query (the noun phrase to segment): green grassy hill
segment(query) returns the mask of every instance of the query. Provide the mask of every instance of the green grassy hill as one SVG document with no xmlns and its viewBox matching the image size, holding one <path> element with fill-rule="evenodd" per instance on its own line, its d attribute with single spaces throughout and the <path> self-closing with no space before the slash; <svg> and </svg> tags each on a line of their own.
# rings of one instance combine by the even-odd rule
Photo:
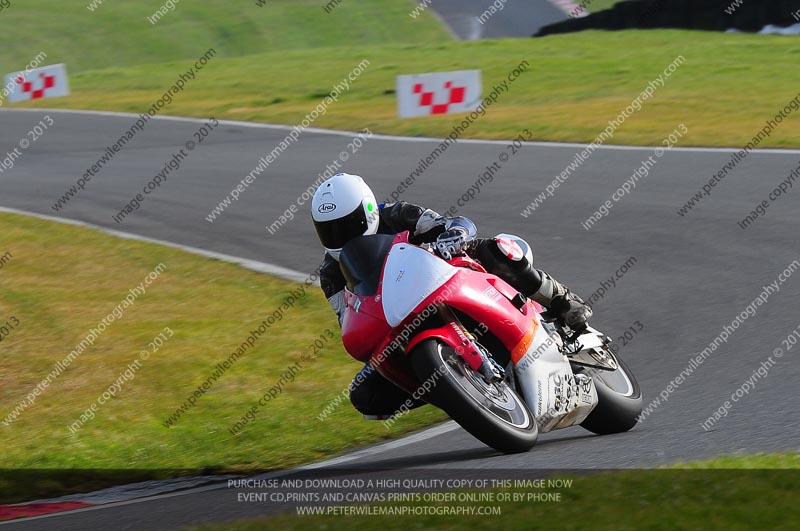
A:
<svg viewBox="0 0 800 531">
<path fill-rule="evenodd" d="M 800 49 L 800 42 L 788 37 L 670 30 L 608 32 L 590 31 L 537 39 L 506 39 L 485 41 L 382 45 L 304 50 L 283 50 L 232 58 L 215 57 L 162 113 L 298 125 L 325 95 L 364 59 L 370 62 L 363 72 L 313 126 L 356 131 L 366 127 L 377 133 L 445 137 L 463 117 L 458 114 L 399 120 L 396 113 L 395 76 L 420 72 L 472 69 L 482 70 L 485 96 L 496 86 L 508 81 L 507 74 L 524 60 L 530 65 L 463 136 L 474 138 L 512 138 L 527 128 L 537 140 L 590 142 L 680 55 L 686 60 L 618 130 L 610 144 L 657 145 L 682 122 L 689 130 L 680 145 L 743 146 L 798 94 L 800 73 L 795 67 Z M 26 106 L 143 112 L 194 62 L 194 58 L 168 63 L 90 71 L 71 76 L 72 97 L 35 101 Z M 781 124 L 759 147 L 795 147 L 800 145 L 800 132 L 795 115 Z"/>
<path fill-rule="evenodd" d="M 655 145 L 682 123 L 689 131 L 681 145 L 743 146 L 796 96 L 799 77 L 795 64 L 800 47 L 796 39 L 771 36 L 661 30 L 653 31 L 587 32 L 536 39 L 507 39 L 469 42 L 453 41 L 429 10 L 415 19 L 408 15 L 416 0 L 343 0 L 327 14 L 322 0 L 271 0 L 261 8 L 253 0 L 235 5 L 219 0 L 180 3 L 154 25 L 146 19 L 160 7 L 162 0 L 127 2 L 120 0 L 41 0 L 34 5 L 16 2 L 0 14 L 6 45 L 0 48 L 0 63 L 8 72 L 23 66 L 41 50 L 48 54 L 46 63 L 66 62 L 73 94 L 67 98 L 35 101 L 25 106 L 143 112 L 200 56 L 213 46 L 215 57 L 162 114 L 297 124 L 363 59 L 370 65 L 330 109 L 315 122 L 314 126 L 407 135 L 445 136 L 462 117 L 453 115 L 401 120 L 396 117 L 395 76 L 402 74 L 479 68 L 483 73 L 484 93 L 506 80 L 509 71 L 526 60 L 530 66 L 499 102 L 463 136 L 475 138 L 512 138 L 527 128 L 536 140 L 591 142 L 675 57 L 684 56 L 687 61 L 615 135 L 610 143 Z M 788 119 L 760 147 L 795 147 L 800 145 L 800 129 Z M 588 7 L 597 11 L 614 0 L 595 0 Z M 92 13 L 86 6 L 91 2 L 102 2 Z"/>
<path fill-rule="evenodd" d="M 47 64 L 66 62 L 71 72 L 102 68 L 164 62 L 198 56 L 210 47 L 216 48 L 221 58 L 259 53 L 336 46 L 361 46 L 379 43 L 432 43 L 450 40 L 448 33 L 429 12 L 413 20 L 408 14 L 415 2 L 390 0 L 344 0 L 329 13 L 323 11 L 323 0 L 270 0 L 261 8 L 252 0 L 233 2 L 222 0 L 185 1 L 177 3 L 174 9 L 152 24 L 146 19 L 164 4 L 164 0 L 95 0 L 94 12 L 87 9 L 93 0 L 39 0 L 35 2 L 15 1 L 0 14 L 3 44 L 0 48 L 0 66 L 7 72 L 22 68 L 41 50 L 48 54 Z"/>
<path fill-rule="evenodd" d="M 587 9 L 591 12 L 595 12 L 610 8 L 615 4 L 622 0 L 583 0 L 587 2 Z M 579 4 L 581 3 L 581 0 L 574 0 Z"/>
</svg>

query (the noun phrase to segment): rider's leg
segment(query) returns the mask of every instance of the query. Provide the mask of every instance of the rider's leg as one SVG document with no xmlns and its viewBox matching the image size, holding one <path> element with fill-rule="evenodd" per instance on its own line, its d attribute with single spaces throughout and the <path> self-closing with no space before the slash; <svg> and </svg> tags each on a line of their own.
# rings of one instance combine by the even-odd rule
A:
<svg viewBox="0 0 800 531">
<path fill-rule="evenodd" d="M 394 415 L 425 405 L 424 401 L 414 399 L 411 395 L 385 378 L 369 365 L 365 365 L 355 376 L 350 386 L 350 399 L 353 406 L 369 420 L 386 420 Z"/>
<path fill-rule="evenodd" d="M 592 315 L 592 309 L 579 297 L 547 273 L 533 267 L 533 256 L 527 243 L 520 239 L 509 242 L 509 237 L 487 239 L 480 241 L 473 255 L 487 270 L 503 279 L 526 296 L 539 303 L 563 318 L 571 328 L 582 327 Z"/>
</svg>

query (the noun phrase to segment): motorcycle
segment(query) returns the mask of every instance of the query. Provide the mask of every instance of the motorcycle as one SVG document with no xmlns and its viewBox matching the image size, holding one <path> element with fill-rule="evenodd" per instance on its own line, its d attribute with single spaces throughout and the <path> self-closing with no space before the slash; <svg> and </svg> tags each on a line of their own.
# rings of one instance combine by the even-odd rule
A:
<svg viewBox="0 0 800 531">
<path fill-rule="evenodd" d="M 576 332 L 494 274 L 490 274 L 465 252 L 442 259 L 432 246 L 410 244 L 408 231 L 395 235 L 368 235 L 347 242 L 340 254 L 340 267 L 347 283 L 342 328 L 343 344 L 351 357 L 374 366 L 380 374 L 413 396 L 444 410 L 458 424 L 483 443 L 505 454 L 529 451 L 537 441 L 538 434 L 577 425 L 599 435 L 628 431 L 635 425 L 642 408 L 641 390 L 633 374 L 618 356 L 609 337 L 591 327 Z M 495 238 L 508 249 L 526 243 L 515 236 L 504 234 Z M 473 237 L 477 229 L 467 218 L 459 218 Z"/>
</svg>

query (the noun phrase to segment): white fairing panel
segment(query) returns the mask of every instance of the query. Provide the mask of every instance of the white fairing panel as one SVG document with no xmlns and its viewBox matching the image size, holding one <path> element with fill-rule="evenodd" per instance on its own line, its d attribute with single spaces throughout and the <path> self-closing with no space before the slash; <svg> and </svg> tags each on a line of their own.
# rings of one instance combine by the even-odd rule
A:
<svg viewBox="0 0 800 531">
<path fill-rule="evenodd" d="M 382 306 L 388 323 L 393 327 L 397 326 L 424 300 L 453 277 L 456 273 L 457 269 L 426 251 L 410 244 L 399 244 L 392 247 L 386 262 L 384 273 L 382 291 Z"/>
<path fill-rule="evenodd" d="M 515 365 L 515 375 L 525 397 L 527 404 L 536 417 L 540 432 L 546 432 L 576 424 L 583 421 L 597 403 L 597 395 L 592 381 L 576 380 L 567 358 L 559 349 L 557 343 L 544 328 L 540 325 L 527 352 Z"/>
</svg>

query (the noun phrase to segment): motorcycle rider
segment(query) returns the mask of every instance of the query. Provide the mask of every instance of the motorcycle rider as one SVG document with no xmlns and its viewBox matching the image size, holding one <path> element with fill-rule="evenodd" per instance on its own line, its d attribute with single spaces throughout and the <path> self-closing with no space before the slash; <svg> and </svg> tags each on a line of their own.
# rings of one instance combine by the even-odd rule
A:
<svg viewBox="0 0 800 531">
<path fill-rule="evenodd" d="M 583 329 L 592 314 L 591 308 L 579 297 L 548 274 L 533 267 L 533 257 L 529 246 L 521 239 L 512 243 L 504 237 L 472 240 L 465 229 L 429 209 L 401 201 L 390 204 L 378 204 L 372 191 L 361 177 L 345 173 L 340 173 L 324 181 L 316 191 L 312 200 L 312 218 L 319 239 L 326 251 L 320 270 L 320 281 L 322 290 L 341 322 L 345 308 L 344 293 L 346 282 L 338 262 L 340 250 L 350 240 L 363 235 L 378 234 L 394 234 L 409 230 L 411 244 L 432 243 L 443 258 L 466 251 L 489 272 L 500 277 L 524 295 L 537 302 L 562 319 L 573 330 Z M 355 377 L 350 387 L 350 398 L 353 406 L 367 418 L 379 420 L 391 417 L 404 404 L 412 403 L 416 407 L 424 404 L 380 375 L 368 363 Z"/>
</svg>

